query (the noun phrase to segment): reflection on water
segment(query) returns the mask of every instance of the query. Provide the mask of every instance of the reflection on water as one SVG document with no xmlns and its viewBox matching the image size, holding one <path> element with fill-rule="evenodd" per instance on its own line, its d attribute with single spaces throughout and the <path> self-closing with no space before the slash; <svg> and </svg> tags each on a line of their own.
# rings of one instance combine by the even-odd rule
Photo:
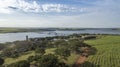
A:
<svg viewBox="0 0 120 67">
<path fill-rule="evenodd" d="M 58 36 L 62 36 L 69 35 L 75 33 L 80 34 L 78 33 L 83 33 L 96 34 L 120 34 L 120 30 L 108 30 L 104 29 L 96 30 L 89 30 L 85 29 L 87 30 L 81 30 L 69 31 L 71 30 L 67 31 L 68 30 L 64 31 L 53 31 L 39 32 L 26 32 L 20 33 L 22 32 L 18 33 L 10 33 L 0 34 L 0 43 L 11 42 L 18 40 L 25 40 L 26 35 L 30 36 L 28 37 L 30 38 L 41 37 L 45 37 Z"/>
</svg>

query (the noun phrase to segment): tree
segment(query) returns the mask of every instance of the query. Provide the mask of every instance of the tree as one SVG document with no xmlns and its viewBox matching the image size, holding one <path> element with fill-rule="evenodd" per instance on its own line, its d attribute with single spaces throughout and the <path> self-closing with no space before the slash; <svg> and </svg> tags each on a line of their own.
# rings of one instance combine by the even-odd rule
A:
<svg viewBox="0 0 120 67">
<path fill-rule="evenodd" d="M 66 47 L 68 43 L 64 40 L 62 39 L 54 41 L 54 46 L 57 47 Z"/>
<path fill-rule="evenodd" d="M 43 55 L 37 55 L 33 56 L 28 57 L 27 61 L 28 59 L 28 62 L 37 61 L 42 58 L 40 57 Z"/>
<path fill-rule="evenodd" d="M 43 48 L 37 48 L 35 51 L 35 52 L 41 54 L 39 55 L 43 55 L 45 53 L 45 49 Z"/>
<path fill-rule="evenodd" d="M 80 53 L 80 48 L 84 46 L 84 44 L 78 39 L 70 39 L 68 42 L 68 46 L 71 51 L 71 52 Z"/>
<path fill-rule="evenodd" d="M 19 54 L 15 48 L 9 48 L 2 51 L 4 52 L 1 53 L 3 56 L 15 58 L 19 56 Z"/>
<path fill-rule="evenodd" d="M 30 67 L 30 63 L 25 60 L 24 60 L 17 62 L 10 65 L 7 66 L 9 67 Z"/>
<path fill-rule="evenodd" d="M 4 59 L 0 58 L 0 65 L 2 65 L 4 63 Z"/>
<path fill-rule="evenodd" d="M 0 50 L 2 50 L 6 48 L 6 45 L 4 44 L 0 44 Z"/>
<path fill-rule="evenodd" d="M 61 58 L 67 59 L 65 58 L 69 56 L 70 56 L 70 50 L 66 48 L 59 48 L 55 50 L 55 54 L 61 56 Z"/>
<path fill-rule="evenodd" d="M 57 56 L 50 54 L 46 55 L 42 56 L 42 57 L 38 62 L 38 67 L 58 67 L 59 62 L 58 61 Z"/>
</svg>

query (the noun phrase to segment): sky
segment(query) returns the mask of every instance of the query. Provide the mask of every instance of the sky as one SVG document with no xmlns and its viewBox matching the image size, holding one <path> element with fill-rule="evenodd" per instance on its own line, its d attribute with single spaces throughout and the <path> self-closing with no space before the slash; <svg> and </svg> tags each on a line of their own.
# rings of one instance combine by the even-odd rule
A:
<svg viewBox="0 0 120 67">
<path fill-rule="evenodd" d="M 120 28 L 120 0 L 0 0 L 0 27 L 57 27 L 80 28 Z"/>
</svg>

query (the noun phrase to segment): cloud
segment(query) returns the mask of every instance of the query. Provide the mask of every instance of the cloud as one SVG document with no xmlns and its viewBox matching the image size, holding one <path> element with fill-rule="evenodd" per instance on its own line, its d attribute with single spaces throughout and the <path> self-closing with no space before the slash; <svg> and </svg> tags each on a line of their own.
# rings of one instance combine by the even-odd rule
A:
<svg viewBox="0 0 120 67">
<path fill-rule="evenodd" d="M 42 6 L 41 4 L 41 8 L 42 10 L 40 11 L 47 12 L 61 12 L 65 11 L 65 9 L 69 8 L 65 5 L 57 4 L 43 4 Z"/>
<path fill-rule="evenodd" d="M 19 11 L 26 12 L 41 13 L 41 12 L 46 13 L 54 12 L 58 13 L 63 12 L 82 12 L 86 9 L 84 8 L 79 8 L 73 7 L 69 5 L 70 6 L 63 4 L 54 4 L 56 3 L 52 4 L 53 3 L 45 4 L 40 4 L 35 1 L 31 1 L 31 2 L 24 0 L 0 0 L 0 13 L 7 13 L 8 14 L 13 13 Z"/>
<path fill-rule="evenodd" d="M 19 0 L 18 3 L 18 8 L 23 11 L 28 12 L 39 12 L 39 7 L 40 9 L 39 3 L 38 5 L 36 1 L 34 1 L 30 3 L 31 2 L 27 2 L 24 0 Z"/>
<path fill-rule="evenodd" d="M 36 1 L 31 2 L 31 3 L 24 0 L 0 0 L 0 13 L 9 13 L 7 14 L 14 12 L 16 11 L 14 10 L 17 10 L 27 12 L 38 12 L 39 6 L 36 2 Z"/>
<path fill-rule="evenodd" d="M 9 9 L 8 8 L 9 5 L 12 5 L 17 1 L 13 0 L 0 0 L 0 13 L 5 13 L 10 14 L 8 13 L 14 12 Z"/>
</svg>

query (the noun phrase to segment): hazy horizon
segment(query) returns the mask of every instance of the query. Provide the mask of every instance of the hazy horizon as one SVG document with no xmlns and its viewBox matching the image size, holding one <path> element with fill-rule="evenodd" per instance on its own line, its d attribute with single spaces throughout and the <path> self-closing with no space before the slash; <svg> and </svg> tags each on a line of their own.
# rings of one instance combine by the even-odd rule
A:
<svg viewBox="0 0 120 67">
<path fill-rule="evenodd" d="M 119 20 L 120 14 L 120 0 L 64 0 L 66 1 L 62 0 L 0 0 L 0 27 L 33 27 L 50 28 L 120 28 L 120 18 Z"/>
</svg>

